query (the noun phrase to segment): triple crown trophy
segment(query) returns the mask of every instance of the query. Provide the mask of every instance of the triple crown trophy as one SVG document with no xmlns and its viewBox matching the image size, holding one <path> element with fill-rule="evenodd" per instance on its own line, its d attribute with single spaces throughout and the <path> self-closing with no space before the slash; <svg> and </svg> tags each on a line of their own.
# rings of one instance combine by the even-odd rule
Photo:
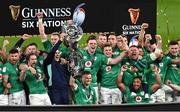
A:
<svg viewBox="0 0 180 112">
<path fill-rule="evenodd" d="M 86 4 L 83 3 L 79 5 L 78 5 L 75 10 L 73 14 L 73 20 L 69 20 L 65 22 L 64 23 L 62 26 L 62 32 L 67 34 L 64 39 L 64 44 L 68 47 L 70 52 L 69 51 L 68 60 L 69 64 L 68 65 L 68 69 L 72 76 L 72 77 L 76 78 L 82 75 L 84 67 L 83 55 L 82 54 L 79 50 L 78 47 L 78 43 L 82 37 L 83 35 L 83 31 L 81 27 L 80 26 L 84 21 L 85 17 L 85 13 L 84 9 L 80 8 L 81 7 Z"/>
</svg>

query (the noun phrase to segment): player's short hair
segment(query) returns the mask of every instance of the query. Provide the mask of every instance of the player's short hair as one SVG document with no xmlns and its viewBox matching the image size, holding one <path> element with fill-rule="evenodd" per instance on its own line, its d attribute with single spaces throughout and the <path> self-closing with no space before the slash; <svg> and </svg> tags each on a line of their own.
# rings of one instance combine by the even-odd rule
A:
<svg viewBox="0 0 180 112">
<path fill-rule="evenodd" d="M 94 35 L 90 35 L 87 40 L 87 44 L 89 41 L 90 40 L 96 40 L 96 36 Z"/>
<path fill-rule="evenodd" d="M 169 46 L 172 45 L 178 45 L 178 41 L 174 40 L 172 40 L 169 42 Z"/>
<path fill-rule="evenodd" d="M 9 52 L 9 54 L 13 54 L 18 53 L 20 52 L 18 50 L 14 48 L 15 49 L 11 49 Z"/>
<path fill-rule="evenodd" d="M 110 32 L 108 35 L 108 40 L 110 35 L 116 36 L 116 33 L 115 32 Z"/>
<path fill-rule="evenodd" d="M 104 33 L 99 33 L 98 37 L 101 36 L 106 36 L 106 34 Z"/>
<path fill-rule="evenodd" d="M 142 46 L 137 45 L 139 46 L 137 46 L 138 50 L 140 47 L 142 50 Z"/>
<path fill-rule="evenodd" d="M 138 80 L 139 78 L 142 83 L 142 76 L 138 75 L 134 77 L 133 80 L 138 78 Z"/>
<path fill-rule="evenodd" d="M 115 35 L 116 37 L 116 33 L 115 32 L 111 32 L 107 35 L 111 36 L 109 35 Z"/>
<path fill-rule="evenodd" d="M 60 33 L 58 32 L 54 32 L 50 34 L 52 35 L 50 36 L 55 35 L 53 36 L 58 36 L 60 39 Z"/>
<path fill-rule="evenodd" d="M 35 55 L 37 58 L 37 54 L 35 53 L 31 53 L 27 55 L 26 56 L 26 60 L 28 61 L 32 55 Z"/>
<path fill-rule="evenodd" d="M 26 47 L 26 48 L 30 46 L 36 46 L 37 49 L 38 47 L 38 45 L 37 44 L 33 42 L 33 43 L 28 44 Z"/>
<path fill-rule="evenodd" d="M 92 73 L 89 71 L 85 71 L 84 70 L 83 75 L 90 74 Z"/>
<path fill-rule="evenodd" d="M 105 47 L 112 47 L 110 43 L 108 42 L 106 42 L 103 48 L 103 51 Z"/>
<path fill-rule="evenodd" d="M 120 34 L 122 35 L 118 35 L 124 38 L 126 38 L 128 37 L 124 34 Z M 117 37 L 118 37 L 118 36 L 117 35 Z"/>
</svg>

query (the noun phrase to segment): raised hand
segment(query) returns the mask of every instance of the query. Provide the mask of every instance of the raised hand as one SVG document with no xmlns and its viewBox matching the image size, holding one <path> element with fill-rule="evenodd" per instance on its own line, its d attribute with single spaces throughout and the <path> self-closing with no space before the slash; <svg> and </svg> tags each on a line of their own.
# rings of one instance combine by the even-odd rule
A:
<svg viewBox="0 0 180 112">
<path fill-rule="evenodd" d="M 146 34 L 145 36 L 146 40 L 151 40 L 152 38 L 151 34 Z"/>
<path fill-rule="evenodd" d="M 9 42 L 8 40 L 4 40 L 3 43 L 3 47 L 8 47 L 6 46 L 10 43 Z"/>
<path fill-rule="evenodd" d="M 26 40 L 30 38 L 31 36 L 32 35 L 25 34 L 24 33 L 22 37 L 24 41 L 25 40 Z"/>
<path fill-rule="evenodd" d="M 155 39 L 158 41 L 161 41 L 162 40 L 161 35 L 155 35 Z"/>
<path fill-rule="evenodd" d="M 43 18 L 43 12 L 40 12 L 36 13 L 37 18 L 39 19 Z"/>
<path fill-rule="evenodd" d="M 154 66 L 151 66 L 152 70 L 153 71 L 157 74 L 161 73 L 160 72 L 160 70 L 156 65 L 152 65 Z"/>
<path fill-rule="evenodd" d="M 149 25 L 148 23 L 143 23 L 141 26 L 141 28 L 146 29 L 150 26 Z"/>
<path fill-rule="evenodd" d="M 121 68 L 121 72 L 125 72 L 128 68 L 127 65 L 123 65 Z"/>
<path fill-rule="evenodd" d="M 37 73 L 35 69 L 36 68 L 29 67 L 29 69 L 33 75 L 36 75 Z"/>
</svg>

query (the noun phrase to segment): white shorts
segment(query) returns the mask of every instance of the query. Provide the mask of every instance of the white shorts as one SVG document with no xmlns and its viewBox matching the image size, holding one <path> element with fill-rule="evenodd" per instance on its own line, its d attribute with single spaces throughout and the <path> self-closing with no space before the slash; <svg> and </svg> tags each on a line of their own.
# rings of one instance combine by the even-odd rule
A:
<svg viewBox="0 0 180 112">
<path fill-rule="evenodd" d="M 100 92 L 101 96 L 100 94 L 100 100 L 101 104 L 121 104 L 122 102 L 122 95 L 121 91 L 117 88 L 113 88 L 111 89 L 103 87 L 100 88 Z"/>
<path fill-rule="evenodd" d="M 30 94 L 29 97 L 30 105 L 51 105 L 51 102 L 49 97 L 47 93 L 43 94 Z"/>
<path fill-rule="evenodd" d="M 165 92 L 162 88 L 160 89 L 159 89 L 154 93 L 150 96 L 150 99 L 149 103 L 157 103 L 155 102 L 161 103 L 165 102 Z"/>
<path fill-rule="evenodd" d="M 98 87 L 93 87 L 95 90 L 97 101 L 96 105 L 97 104 L 99 103 L 99 87 L 97 86 Z"/>
<path fill-rule="evenodd" d="M 8 95 L 0 94 L 0 105 L 8 105 Z"/>
<path fill-rule="evenodd" d="M 9 105 L 26 105 L 26 99 L 24 90 L 18 92 L 16 92 L 12 94 L 9 95 Z"/>
</svg>

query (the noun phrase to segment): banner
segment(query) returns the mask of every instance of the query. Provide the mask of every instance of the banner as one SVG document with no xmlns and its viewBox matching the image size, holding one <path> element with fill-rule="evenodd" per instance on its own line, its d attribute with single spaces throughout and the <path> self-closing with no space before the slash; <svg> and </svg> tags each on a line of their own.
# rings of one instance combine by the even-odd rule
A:
<svg viewBox="0 0 180 112">
<path fill-rule="evenodd" d="M 25 33 L 32 34 L 39 34 L 38 29 L 38 24 L 36 14 L 38 12 L 44 12 L 44 21 L 46 33 L 49 34 L 53 32 L 57 32 L 61 31 L 61 26 L 65 20 L 66 21 L 72 19 L 73 13 L 76 7 L 81 3 L 85 3 L 85 5 L 81 7 L 85 17 L 85 19 L 81 26 L 85 33 L 92 32 L 116 32 L 117 34 L 121 34 L 132 35 L 139 34 L 141 24 L 144 22 L 149 23 L 149 27 L 148 32 L 154 34 L 156 33 L 156 0 L 7 0 L 1 1 L 0 8 L 1 12 L 0 13 L 1 20 L 0 18 L 0 35 L 21 35 Z"/>
</svg>

